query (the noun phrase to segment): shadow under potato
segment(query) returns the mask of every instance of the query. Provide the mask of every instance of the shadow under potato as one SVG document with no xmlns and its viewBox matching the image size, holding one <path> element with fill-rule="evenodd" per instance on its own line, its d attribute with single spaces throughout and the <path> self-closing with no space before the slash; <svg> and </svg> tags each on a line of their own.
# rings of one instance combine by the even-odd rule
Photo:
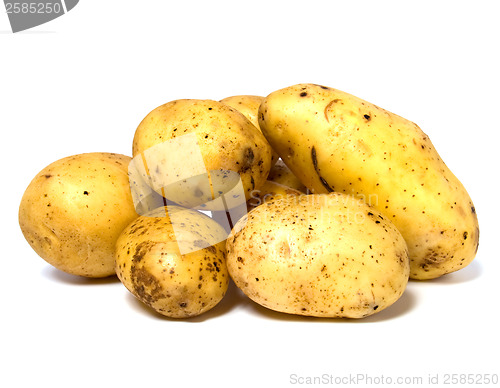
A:
<svg viewBox="0 0 500 388">
<path fill-rule="evenodd" d="M 365 318 L 356 319 L 352 318 L 338 318 L 318 317 L 306 316 L 284 313 L 271 310 L 260 305 L 245 296 L 245 300 L 242 304 L 244 309 L 255 315 L 259 315 L 265 318 L 283 321 L 296 321 L 329 323 L 333 324 L 338 323 L 370 323 L 389 320 L 392 319 L 397 318 L 411 311 L 416 305 L 416 296 L 414 291 L 407 288 L 401 297 L 394 304 L 379 312 Z"/>
<path fill-rule="evenodd" d="M 125 289 L 127 302 L 134 310 L 150 317 L 150 318 L 171 321 L 175 321 L 190 322 L 194 323 L 201 322 L 227 314 L 237 306 L 241 304 L 244 299 L 248 299 L 242 292 L 238 290 L 234 283 L 230 280 L 227 292 L 222 300 L 212 309 L 200 315 L 189 318 L 173 318 L 165 316 L 157 312 L 152 308 L 141 302 L 131 293 Z"/>
<path fill-rule="evenodd" d="M 458 284 L 468 282 L 480 277 L 483 273 L 483 269 L 481 264 L 478 260 L 474 260 L 473 262 L 466 267 L 458 271 L 448 274 L 447 274 L 435 279 L 421 281 L 417 280 L 412 280 L 413 282 L 418 283 L 441 284 Z"/>
<path fill-rule="evenodd" d="M 51 281 L 65 284 L 78 286 L 80 285 L 84 286 L 101 285 L 120 283 L 119 279 L 115 275 L 102 278 L 90 278 L 69 274 L 54 267 L 47 264 L 41 271 L 42 276 Z"/>
</svg>

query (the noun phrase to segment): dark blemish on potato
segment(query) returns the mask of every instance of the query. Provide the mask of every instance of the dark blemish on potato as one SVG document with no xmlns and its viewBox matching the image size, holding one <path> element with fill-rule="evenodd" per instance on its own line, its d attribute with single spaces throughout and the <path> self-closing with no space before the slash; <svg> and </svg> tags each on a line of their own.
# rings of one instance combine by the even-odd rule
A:
<svg viewBox="0 0 500 388">
<path fill-rule="evenodd" d="M 371 120 L 371 116 L 367 114 L 364 114 L 363 116 L 366 121 L 370 121 Z"/>
<path fill-rule="evenodd" d="M 317 175 L 323 185 L 328 191 L 328 192 L 332 192 L 334 191 L 326 181 L 323 177 L 322 178 L 319 171 L 317 157 L 315 147 L 313 146 L 311 150 L 311 156 L 314 168 Z"/>
<path fill-rule="evenodd" d="M 474 215 L 476 212 L 475 207 L 473 206 L 471 206 L 471 210 Z"/>
<path fill-rule="evenodd" d="M 300 97 L 303 97 L 307 96 L 307 92 L 301 92 L 300 95 Z"/>
<path fill-rule="evenodd" d="M 253 176 L 250 177 L 251 179 L 252 190 L 256 189 L 255 188 L 255 182 Z"/>
<path fill-rule="evenodd" d="M 380 221 L 378 220 L 375 221 L 376 224 L 380 224 Z"/>
<path fill-rule="evenodd" d="M 84 191 L 83 194 L 85 195 L 89 195 L 89 192 L 88 191 Z"/>
<path fill-rule="evenodd" d="M 208 250 L 208 251 L 214 254 L 216 254 L 216 248 L 212 245 L 208 247 L 205 248 Z"/>
<path fill-rule="evenodd" d="M 187 302 L 182 302 L 178 304 L 180 305 L 179 306 L 182 308 L 186 308 L 187 306 Z M 209 108 L 210 111 L 212 108 Z"/>
<path fill-rule="evenodd" d="M 247 148 L 244 153 L 244 157 L 246 161 L 250 164 L 253 163 L 254 158 L 254 154 L 252 148 Z"/>
<path fill-rule="evenodd" d="M 214 108 L 210 107 L 209 106 L 208 110 L 212 110 Z"/>
<path fill-rule="evenodd" d="M 329 122 L 328 111 L 331 105 L 340 101 L 339 99 L 335 99 L 331 101 L 325 106 L 324 113 L 324 115 L 327 121 L 328 122 Z"/>
<path fill-rule="evenodd" d="M 163 291 L 161 284 L 152 274 L 142 267 L 138 269 L 136 265 L 133 265 L 130 272 L 131 280 L 134 290 L 135 288 L 136 295 L 141 301 L 149 305 L 150 305 L 162 298 L 164 298 Z"/>
<path fill-rule="evenodd" d="M 377 310 L 379 306 L 377 305 L 373 307 L 373 310 Z"/>
<path fill-rule="evenodd" d="M 151 247 L 155 245 L 156 244 L 152 241 L 144 241 L 137 245 L 135 252 L 133 256 L 133 262 L 135 263 L 139 263 L 143 258 L 145 254 L 149 251 Z"/>
<path fill-rule="evenodd" d="M 47 179 L 51 178 L 53 175 L 49 174 L 46 174 L 44 177 Z"/>
<path fill-rule="evenodd" d="M 468 236 L 468 232 L 466 230 L 463 234 L 463 239 L 466 240 Z"/>
<path fill-rule="evenodd" d="M 237 257 L 237 261 L 243 264 L 244 264 L 244 259 L 241 257 Z"/>
<path fill-rule="evenodd" d="M 421 265 L 419 266 L 425 270 L 429 267 L 437 267 L 442 264 L 441 263 L 447 259 L 447 257 L 445 257 L 432 248 L 429 248 Z"/>
<path fill-rule="evenodd" d="M 243 161 L 241 169 L 241 172 L 244 172 L 250 169 L 251 169 L 252 165 L 253 165 L 254 157 L 255 157 L 252 148 L 246 148 L 243 154 Z"/>
<path fill-rule="evenodd" d="M 375 215 L 371 212 L 366 213 L 370 216 L 374 216 Z"/>
<path fill-rule="evenodd" d="M 174 274 L 175 273 L 175 269 L 173 268 L 171 268 L 169 272 L 169 274 Z"/>
</svg>

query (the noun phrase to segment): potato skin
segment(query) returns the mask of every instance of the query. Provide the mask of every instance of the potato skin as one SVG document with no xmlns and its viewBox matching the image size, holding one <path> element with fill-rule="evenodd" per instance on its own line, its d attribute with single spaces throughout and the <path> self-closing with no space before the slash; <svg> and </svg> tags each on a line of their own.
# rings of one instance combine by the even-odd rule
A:
<svg viewBox="0 0 500 388">
<path fill-rule="evenodd" d="M 260 105 L 265 98 L 261 96 L 251 95 L 237 95 L 224 98 L 220 102 L 231 107 L 235 109 L 244 115 L 254 126 L 260 130 L 258 119 L 258 112 Z"/>
<path fill-rule="evenodd" d="M 410 277 L 416 279 L 432 279 L 465 267 L 472 261 L 478 248 L 479 232 L 478 222 L 474 206 L 466 190 L 441 159 L 430 140 L 416 124 L 349 94 L 324 86 L 308 84 L 300 84 L 271 93 L 261 105 L 259 116 L 261 128 L 272 146 L 296 176 L 315 193 L 342 192 L 362 198 L 382 212 L 397 226 L 406 240 L 410 252 L 411 268 Z"/>
<path fill-rule="evenodd" d="M 307 187 L 300 181 L 286 165 L 281 159 L 272 167 L 268 176 L 268 180 L 276 183 L 284 185 L 299 191 L 303 193 L 309 194 Z"/>
<path fill-rule="evenodd" d="M 263 306 L 273 310 L 287 313 L 320 317 L 337 317 L 360 318 L 379 312 L 392 304 L 402 295 L 408 281 L 409 263 L 406 243 L 397 229 L 385 216 L 360 200 L 344 194 L 334 193 L 313 195 L 291 196 L 272 200 L 254 209 L 243 219 L 239 221 L 227 240 L 227 263 L 229 272 L 236 285 L 250 298 Z"/>
<path fill-rule="evenodd" d="M 303 193 L 290 187 L 268 180 L 263 185 L 260 190 L 254 190 L 252 193 L 252 198 L 247 202 L 249 211 L 255 207 L 261 205 L 274 198 L 279 198 L 291 195 L 299 196 L 303 194 Z"/>
<path fill-rule="evenodd" d="M 19 223 L 23 234 L 35 252 L 50 264 L 61 270 L 74 275 L 96 278 L 114 275 L 114 247 L 117 239 L 123 229 L 138 216 L 135 211 L 130 192 L 127 170 L 131 158 L 124 155 L 109 153 L 87 153 L 63 158 L 51 164 L 38 173 L 28 186 L 22 198 L 19 209 Z"/>
<path fill-rule="evenodd" d="M 241 178 L 246 199 L 249 200 L 251 190 L 260 188 L 267 178 L 271 165 L 271 149 L 267 141 L 260 131 L 244 116 L 236 110 L 220 102 L 209 100 L 184 99 L 172 101 L 158 107 L 149 113 L 142 121 L 136 130 L 133 142 L 133 156 L 135 157 L 154 146 L 183 135 L 190 134 L 195 134 L 207 172 L 219 170 L 229 170 L 238 173 Z M 181 198 L 183 206 L 192 207 L 199 205 L 199 198 L 212 198 L 209 187 L 205 188 L 200 187 L 191 189 L 191 196 L 184 190 Z M 169 155 L 169 160 L 159 160 L 154 167 L 159 175 L 171 168 L 172 160 L 179 160 L 183 161 L 189 159 L 179 149 L 179 155 Z M 178 203 L 179 198 L 166 196 L 171 200 Z"/>
<path fill-rule="evenodd" d="M 249 95 L 237 95 L 224 98 L 219 102 L 221 102 L 235 109 L 241 113 L 261 132 L 258 120 L 258 113 L 260 105 L 265 98 L 261 96 Z M 275 165 L 279 158 L 279 155 L 274 151 L 272 151 L 272 155 L 271 166 Z"/>
<path fill-rule="evenodd" d="M 216 306 L 226 293 L 229 278 L 225 258 L 225 240 L 227 234 L 220 225 L 208 217 L 196 211 L 170 206 L 168 216 L 162 207 L 139 217 L 124 230 L 116 243 L 116 272 L 120 280 L 135 297 L 161 314 L 173 318 L 186 318 L 199 315 Z M 187 244 L 195 251 L 182 254 L 177 241 Z M 175 232 L 171 218 L 173 212 L 181 214 L 182 222 L 177 222 Z M 211 245 L 208 242 L 215 238 L 218 243 Z"/>
</svg>

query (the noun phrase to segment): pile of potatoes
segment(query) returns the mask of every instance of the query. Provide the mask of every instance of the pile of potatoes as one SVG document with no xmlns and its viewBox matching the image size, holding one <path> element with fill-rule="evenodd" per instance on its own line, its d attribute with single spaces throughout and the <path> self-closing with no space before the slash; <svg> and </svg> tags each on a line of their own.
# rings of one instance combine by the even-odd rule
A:
<svg viewBox="0 0 500 388">
<path fill-rule="evenodd" d="M 230 278 L 243 293 L 260 305 L 279 312 L 320 317 L 364 318 L 391 306 L 403 294 L 409 279 L 428 280 L 462 269 L 472 261 L 478 249 L 479 231 L 475 208 L 465 188 L 442 161 L 430 140 L 416 124 L 345 92 L 314 84 L 299 84 L 273 92 L 266 97 L 236 96 L 217 101 L 188 99 L 171 101 L 153 110 L 140 122 L 133 139 L 133 157 L 110 153 L 89 153 L 62 158 L 43 169 L 30 183 L 21 201 L 18 220 L 25 238 L 38 255 L 57 268 L 71 274 L 95 278 L 116 275 L 136 298 L 161 314 L 175 319 L 200 315 L 217 305 L 226 293 Z"/>
</svg>

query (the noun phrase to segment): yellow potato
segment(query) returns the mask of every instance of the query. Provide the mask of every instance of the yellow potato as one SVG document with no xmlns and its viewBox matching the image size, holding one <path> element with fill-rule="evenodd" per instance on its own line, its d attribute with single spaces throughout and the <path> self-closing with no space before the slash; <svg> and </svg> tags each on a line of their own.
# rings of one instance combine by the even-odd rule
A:
<svg viewBox="0 0 500 388">
<path fill-rule="evenodd" d="M 219 101 L 235 109 L 241 113 L 256 127 L 260 130 L 258 119 L 258 112 L 260 105 L 265 98 L 261 96 L 249 95 L 238 95 L 234 96 L 227 97 Z"/>
<path fill-rule="evenodd" d="M 303 193 L 308 193 L 308 189 L 292 172 L 285 164 L 281 159 L 272 167 L 267 180 L 290 187 Z"/>
<path fill-rule="evenodd" d="M 249 199 L 251 191 L 262 187 L 268 175 L 271 165 L 271 148 L 262 134 L 245 116 L 225 104 L 210 100 L 195 100 L 176 100 L 156 108 L 145 117 L 136 130 L 133 143 L 133 154 L 139 161 L 146 160 L 147 168 L 144 168 L 148 175 L 144 181 L 151 181 L 156 191 L 161 192 L 164 197 L 186 207 L 193 207 L 203 205 L 224 195 L 227 206 L 235 206 Z M 219 201 L 212 207 L 206 207 L 212 210 L 225 210 Z M 241 191 L 234 192 L 238 187 L 241 178 Z"/>
<path fill-rule="evenodd" d="M 126 287 L 135 297 L 161 314 L 173 318 L 184 318 L 196 316 L 210 310 L 223 298 L 228 286 L 228 277 L 225 259 L 225 241 L 227 234 L 215 221 L 196 211 L 169 205 L 167 215 L 165 207 L 160 208 L 139 217 L 124 230 L 116 243 L 116 271 L 119 278 Z"/>
<path fill-rule="evenodd" d="M 268 141 L 296 176 L 315 193 L 342 192 L 362 198 L 385 214 L 400 230 L 408 245 L 411 263 L 410 277 L 417 279 L 431 279 L 463 268 L 473 260 L 477 251 L 479 235 L 478 221 L 473 203 L 464 187 L 443 162 L 429 139 L 416 124 L 349 94 L 323 86 L 308 84 L 300 84 L 271 93 L 261 105 L 259 114 L 260 126 Z"/>
<path fill-rule="evenodd" d="M 88 277 L 106 277 L 114 274 L 114 249 L 115 243 L 122 230 L 137 216 L 131 197 L 127 171 L 128 164 L 132 158 L 123 155 L 108 153 L 86 153 L 61 159 L 44 168 L 31 182 L 23 195 L 19 209 L 19 223 L 24 236 L 36 253 L 53 266 L 68 273 Z"/>
<path fill-rule="evenodd" d="M 344 194 L 333 193 L 283 197 L 272 200 L 256 208 L 238 222 L 227 240 L 227 264 L 230 275 L 238 287 L 252 300 L 272 310 L 294 314 L 321 317 L 338 317 L 361 318 L 381 311 L 395 302 L 405 290 L 409 273 L 409 262 L 406 244 L 400 233 L 387 217 L 358 199 Z"/>
<path fill-rule="evenodd" d="M 252 193 L 252 198 L 248 202 L 248 209 L 250 210 L 257 206 L 259 206 L 274 198 L 279 198 L 291 195 L 299 196 L 303 193 L 290 187 L 274 182 L 268 180 L 263 185 L 260 190 L 254 190 Z"/>
<path fill-rule="evenodd" d="M 264 97 L 252 95 L 238 95 L 234 96 L 228 97 L 220 101 L 221 102 L 235 109 L 244 115 L 256 128 L 260 130 L 258 119 L 258 111 L 261 103 L 264 99 Z M 272 156 L 271 167 L 279 160 L 279 155 L 274 151 L 272 151 Z"/>
</svg>

